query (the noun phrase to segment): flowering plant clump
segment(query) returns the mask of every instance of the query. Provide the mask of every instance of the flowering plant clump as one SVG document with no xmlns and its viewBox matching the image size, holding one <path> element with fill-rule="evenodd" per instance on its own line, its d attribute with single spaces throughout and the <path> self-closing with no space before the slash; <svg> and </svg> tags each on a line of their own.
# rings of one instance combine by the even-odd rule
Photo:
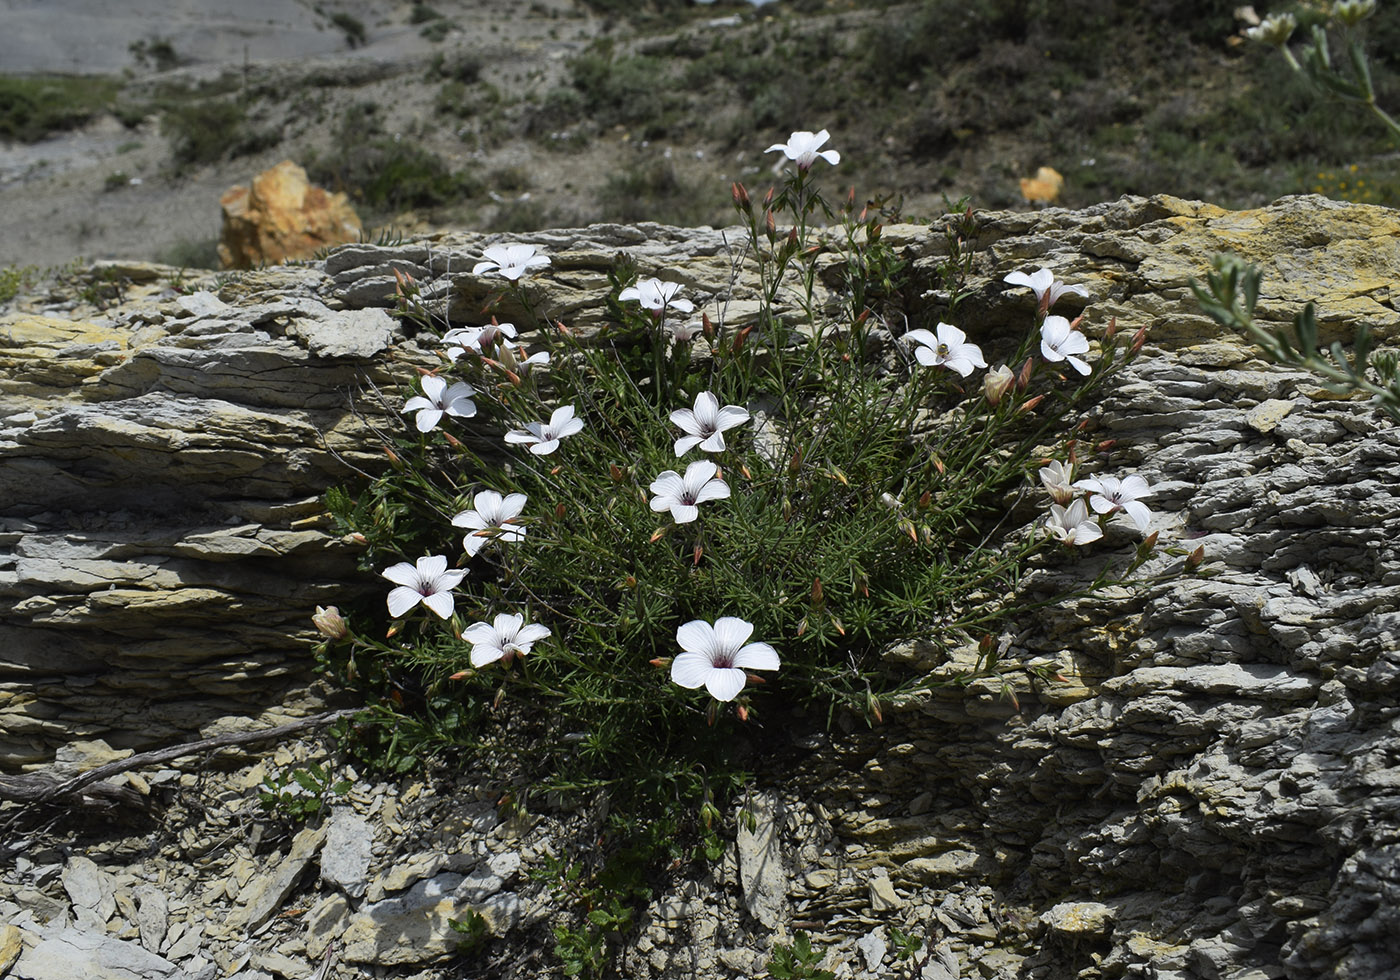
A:
<svg viewBox="0 0 1400 980">
<path fill-rule="evenodd" d="M 946 653 L 987 641 L 1017 615 L 1017 586 L 1031 563 L 1049 556 L 1113 547 L 1108 525 L 1146 530 L 1148 485 L 1135 475 L 1102 473 L 1094 449 L 1077 441 L 1082 403 L 1142 348 L 1141 330 L 1125 349 L 1114 324 L 1053 314 L 1055 304 L 1089 291 L 1042 268 L 986 287 L 1013 309 L 1028 286 L 1036 302 L 1009 339 L 965 316 L 975 218 L 968 208 L 947 222 L 948 260 L 923 284 L 852 194 L 833 208 L 815 185 L 814 162 L 840 163 L 825 131 L 796 133 L 769 148 L 791 163 L 784 182 L 760 198 L 735 183 L 731 196 L 749 243 L 733 264 L 752 270 L 741 317 L 734 284 L 689 285 L 648 275 L 621 256 L 613 268 L 606 326 L 588 338 L 556 320 L 450 324 L 402 280 L 399 311 L 437 351 L 439 363 L 401 409 L 419 412 L 416 425 L 384 436 L 393 468 L 357 496 L 334 494 L 331 510 L 366 546 L 365 563 L 390 580 L 387 628 L 322 615 L 317 627 L 358 675 L 380 677 L 393 693 L 384 706 L 396 741 L 411 729 L 451 747 L 467 746 L 513 790 L 606 788 L 615 797 L 699 801 L 736 782 L 771 734 L 849 714 L 870 721 L 933 681 L 884 655 L 915 637 Z M 500 276 L 529 319 L 518 276 L 547 274 L 548 258 L 531 245 L 490 248 L 475 272 Z M 905 300 L 924 293 L 941 298 L 920 308 Z M 1126 565 L 1144 561 L 1151 536 Z"/>
</svg>

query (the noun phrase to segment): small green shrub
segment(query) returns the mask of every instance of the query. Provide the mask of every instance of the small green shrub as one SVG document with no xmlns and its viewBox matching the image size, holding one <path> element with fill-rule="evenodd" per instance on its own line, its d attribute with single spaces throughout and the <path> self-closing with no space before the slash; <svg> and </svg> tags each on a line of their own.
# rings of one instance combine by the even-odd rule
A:
<svg viewBox="0 0 1400 980">
<path fill-rule="evenodd" d="M 12 265 L 0 268 L 0 303 L 6 303 L 13 299 L 19 293 L 22 288 L 28 288 L 34 281 L 38 273 L 37 268 L 32 266 L 21 267 Z"/>
<path fill-rule="evenodd" d="M 331 24 L 342 32 L 349 47 L 354 49 L 367 43 L 367 32 L 364 23 L 356 17 L 344 12 L 335 12 L 329 19 Z"/>
<path fill-rule="evenodd" d="M 409 24 L 418 25 L 442 19 L 443 15 L 427 4 L 422 2 L 414 2 L 410 11 Z"/>
<path fill-rule="evenodd" d="M 236 100 L 218 98 L 199 100 L 173 105 L 164 112 L 161 118 L 161 132 L 171 143 L 172 156 L 178 171 L 259 152 L 280 143 L 280 133 L 271 129 L 259 129 L 254 126 L 243 103 Z"/>
<path fill-rule="evenodd" d="M 54 132 L 73 129 L 85 124 L 99 113 L 111 109 L 121 87 L 117 80 L 100 77 L 30 76 L 0 75 L 0 138 L 22 142 L 35 142 Z"/>
<path fill-rule="evenodd" d="M 260 805 L 267 813 L 275 813 L 292 822 L 303 822 L 317 815 L 331 801 L 346 794 L 352 784 L 347 779 L 334 780 L 323 765 L 313 761 L 303 766 L 266 776 L 258 793 Z"/>
<path fill-rule="evenodd" d="M 159 71 L 169 71 L 185 63 L 185 59 L 179 56 L 168 38 L 155 37 L 132 42 L 129 46 L 129 51 L 140 65 Z"/>
</svg>

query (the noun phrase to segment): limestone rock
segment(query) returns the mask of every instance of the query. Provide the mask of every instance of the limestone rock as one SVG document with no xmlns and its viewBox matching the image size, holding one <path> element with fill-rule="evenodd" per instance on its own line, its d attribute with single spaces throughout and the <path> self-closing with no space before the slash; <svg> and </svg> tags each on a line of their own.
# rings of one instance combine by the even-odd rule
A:
<svg viewBox="0 0 1400 980">
<path fill-rule="evenodd" d="M 367 890 L 373 831 L 370 825 L 347 808 L 336 807 L 327 825 L 325 841 L 320 860 L 321 880 L 342 889 L 351 898 L 362 898 Z"/>
<path fill-rule="evenodd" d="M 221 197 L 222 229 L 218 250 L 223 268 L 247 268 L 311 257 L 320 249 L 358 239 L 362 232 L 361 222 L 343 193 L 329 193 L 321 188 L 310 185 L 304 169 L 288 159 L 257 175 L 249 187 L 234 186 Z"/>
<path fill-rule="evenodd" d="M 70 927 L 48 932 L 35 947 L 23 953 L 9 974 L 17 980 L 72 980 L 76 977 L 101 977 L 110 980 L 189 980 L 188 974 L 172 962 L 146 950 L 136 944 L 110 937 L 101 933 Z"/>
<path fill-rule="evenodd" d="M 754 917 L 770 928 L 776 928 L 786 914 L 788 873 L 784 858 L 780 828 L 783 812 L 780 800 L 772 793 L 760 792 L 754 794 L 741 809 L 737 822 L 738 828 L 736 843 L 738 854 L 740 883 L 743 893 L 745 906 Z"/>
</svg>

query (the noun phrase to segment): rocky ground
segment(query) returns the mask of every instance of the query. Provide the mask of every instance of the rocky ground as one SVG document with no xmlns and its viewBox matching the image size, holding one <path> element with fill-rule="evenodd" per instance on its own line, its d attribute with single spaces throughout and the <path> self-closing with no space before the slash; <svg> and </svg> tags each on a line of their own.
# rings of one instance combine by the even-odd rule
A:
<svg viewBox="0 0 1400 980">
<path fill-rule="evenodd" d="M 1219 980 L 1369 979 L 1394 973 L 1397 683 L 1396 430 L 1363 401 L 1334 399 L 1307 374 L 1275 368 L 1198 312 L 1187 286 L 1215 252 L 1232 247 L 1265 266 L 1260 318 L 1276 327 L 1314 300 L 1328 338 L 1365 323 L 1384 346 L 1400 331 L 1392 290 L 1400 239 L 1393 211 L 1302 197 L 1245 213 L 1160 196 L 1075 211 L 983 214 L 961 323 L 979 337 L 1027 310 L 1005 272 L 1044 263 L 1091 290 L 1087 330 L 1148 328 L 1147 352 L 1089 422 L 1117 465 L 1148 478 L 1161 545 L 1203 546 L 1213 575 L 1049 607 L 1013 637 L 1002 674 L 904 700 L 874 729 L 854 724 L 798 737 L 727 815 L 719 856 L 651 868 L 631 922 L 602 940 L 630 978 L 778 976 L 769 959 L 801 929 L 840 979 Z M 100 268 L 6 306 L 0 488 L 10 503 L 0 530 L 1 637 L 0 720 L 8 765 L 0 888 L 0 969 L 25 980 L 92 975 L 171 978 L 557 976 L 591 950 L 589 893 L 567 870 L 610 849 L 597 800 L 516 799 L 472 773 L 469 759 L 385 776 L 311 733 L 136 767 L 109 786 L 105 814 L 72 797 L 55 811 L 16 802 L 17 786 L 158 745 L 249 733 L 314 716 L 348 695 L 312 675 L 310 608 L 364 591 L 350 548 L 326 523 L 318 495 L 348 461 L 375 466 L 379 441 L 344 406 L 356 377 L 391 385 L 430 358 L 431 336 L 405 337 L 384 310 L 399 269 L 468 320 L 494 285 L 468 271 L 490 237 L 453 233 L 395 246 L 346 246 L 322 262 L 218 276 L 136 265 Z M 540 310 L 584 327 L 604 316 L 605 272 L 618 250 L 684 281 L 699 303 L 751 301 L 754 280 L 736 281 L 719 232 L 661 227 L 600 226 L 532 236 L 557 262 L 534 281 Z M 324 762 L 327 808 L 303 825 L 295 789 L 264 807 L 259 787 Z M 905 224 L 884 233 L 930 288 L 946 244 L 940 232 Z M 925 665 L 917 644 L 889 651 L 890 661 L 945 679 L 971 669 L 975 650 Z M 1098 554 L 1048 570 L 1037 586 L 1056 591 L 1098 570 Z M 926 953 L 901 962 L 896 929 L 924 941 Z M 483 934 L 464 952 L 448 918 Z"/>
<path fill-rule="evenodd" d="M 0 265 L 54 267 L 75 259 L 156 259 L 180 266 L 212 266 L 222 192 L 285 158 L 295 158 L 334 190 L 349 190 L 376 237 L 443 227 L 512 231 L 610 221 L 657 220 L 689 225 L 727 223 L 730 180 L 762 186 L 776 169 L 765 148 L 794 130 L 829 128 L 845 160 L 831 187 L 927 219 L 964 194 L 980 206 L 1028 208 L 1018 183 L 1048 163 L 1067 177 L 1060 202 L 1080 207 L 1127 193 L 1166 193 L 1246 207 L 1305 190 L 1376 204 L 1400 201 L 1400 159 L 1364 113 L 1326 103 L 1289 74 L 1276 54 L 1244 45 L 1229 10 L 1196 0 L 1082 5 L 1052 16 L 1035 4 L 792 0 L 767 5 L 647 3 L 621 8 L 604 0 L 540 0 L 532 3 L 261 0 L 232 10 L 210 0 L 114 6 L 82 0 L 40 6 L 7 0 L 0 62 L 10 72 L 73 72 L 120 79 L 121 93 L 85 126 L 32 142 L 0 142 Z M 1400 25 L 1388 14 L 1373 21 L 1376 85 L 1387 105 L 1400 97 L 1389 52 Z M 364 186 L 381 177 L 401 189 L 421 179 L 437 187 L 408 201 Z M 441 165 L 386 159 L 382 140 L 421 150 Z M 182 138 L 192 135 L 216 141 L 227 140 L 182 163 Z M 235 108 L 244 113 L 236 124 L 207 121 Z"/>
</svg>

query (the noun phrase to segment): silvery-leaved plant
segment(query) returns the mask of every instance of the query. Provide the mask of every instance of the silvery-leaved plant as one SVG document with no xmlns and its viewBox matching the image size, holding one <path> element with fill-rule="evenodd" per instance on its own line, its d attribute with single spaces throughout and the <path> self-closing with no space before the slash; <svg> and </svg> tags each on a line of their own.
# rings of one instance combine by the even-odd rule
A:
<svg viewBox="0 0 1400 980">
<path fill-rule="evenodd" d="M 1088 510 L 1083 498 L 1073 500 L 1067 507 L 1056 504 L 1051 504 L 1051 512 L 1045 526 L 1055 538 L 1066 545 L 1077 546 L 1085 545 L 1101 538 L 1103 533 L 1097 522 L 1089 517 Z"/>
<path fill-rule="evenodd" d="M 672 470 L 663 471 L 649 486 L 654 495 L 648 503 L 652 510 L 658 512 L 669 510 L 676 525 L 695 521 L 699 515 L 698 504 L 708 501 L 727 498 L 731 495 L 731 488 L 719 475 L 719 467 L 708 459 L 689 463 L 684 476 Z"/>
<path fill-rule="evenodd" d="M 1151 495 L 1152 491 L 1148 483 L 1141 476 L 1131 475 L 1121 480 L 1107 476 L 1077 481 L 1074 487 L 1090 492 L 1089 504 L 1097 514 L 1109 514 L 1122 510 L 1126 513 L 1139 530 L 1145 531 L 1151 521 L 1151 511 L 1139 498 Z"/>
<path fill-rule="evenodd" d="M 723 432 L 750 421 L 750 413 L 740 406 L 730 405 L 721 406 L 713 393 L 707 391 L 697 394 L 693 409 L 677 409 L 671 413 L 669 420 L 687 434 L 675 441 L 674 450 L 677 459 L 697 445 L 706 452 L 716 453 L 724 451 L 726 445 Z"/>
<path fill-rule="evenodd" d="M 921 328 L 908 331 L 904 336 L 905 340 L 915 344 L 914 353 L 916 360 L 924 366 L 942 366 L 957 372 L 961 376 L 966 377 L 977 367 L 986 368 L 987 364 L 978 345 L 968 342 L 965 333 L 954 325 L 940 322 L 937 326 L 937 334 Z"/>
<path fill-rule="evenodd" d="M 426 433 L 432 431 L 439 423 L 444 415 L 460 418 L 470 418 L 476 415 L 477 408 L 473 398 L 476 393 L 472 386 L 464 382 L 457 382 L 449 386 L 445 380 L 435 375 L 424 375 L 421 380 L 423 395 L 411 397 L 403 406 L 403 412 L 416 412 L 415 423 L 419 432 Z"/>
<path fill-rule="evenodd" d="M 471 665 L 476 668 L 501 660 L 508 662 L 515 657 L 530 653 L 534 643 L 551 635 L 551 630 L 539 624 L 525 624 L 523 615 L 510 613 L 502 613 L 496 615 L 491 623 L 477 622 L 462 631 L 462 638 L 472 645 L 469 657 Z"/>
<path fill-rule="evenodd" d="M 484 260 L 476 264 L 472 270 L 474 275 L 496 274 L 515 283 L 529 273 L 550 266 L 550 258 L 539 253 L 536 246 L 528 244 L 489 246 L 483 250 Z"/>
<path fill-rule="evenodd" d="M 810 169 L 817 159 L 821 159 L 834 166 L 840 163 L 840 153 L 834 149 L 821 150 L 830 137 L 828 131 L 824 129 L 818 132 L 802 131 L 793 132 L 786 143 L 775 143 L 764 152 L 782 152 L 787 159 L 795 162 L 799 170 L 804 172 Z"/>
<path fill-rule="evenodd" d="M 390 592 L 387 598 L 388 611 L 393 619 L 401 618 L 420 602 L 443 619 L 451 618 L 454 610 L 454 599 L 452 592 L 466 575 L 466 570 L 449 570 L 447 557 L 442 556 L 422 556 L 413 565 L 405 562 L 394 565 L 384 570 L 381 575 L 398 586 Z"/>
<path fill-rule="evenodd" d="M 548 455 L 558 449 L 561 440 L 582 431 L 584 427 L 583 421 L 575 417 L 575 406 L 567 405 L 554 410 L 547 422 L 529 422 L 524 429 L 509 430 L 504 436 L 506 443 L 527 445 L 530 452 L 537 455 Z"/>
<path fill-rule="evenodd" d="M 493 540 L 504 542 L 517 542 L 523 540 L 527 529 L 515 523 L 527 503 L 527 495 L 514 492 L 505 496 L 493 490 L 483 490 L 474 495 L 472 509 L 459 513 L 452 518 L 451 525 L 470 531 L 463 539 L 463 546 L 467 554 L 472 557 Z"/>
<path fill-rule="evenodd" d="M 700 620 L 689 621 L 677 629 L 676 640 L 683 652 L 674 658 L 671 665 L 671 678 L 678 685 L 691 689 L 704 686 L 713 698 L 722 702 L 732 701 L 746 685 L 748 670 L 779 670 L 780 658 L 773 646 L 763 642 L 748 642 L 755 625 L 737 617 L 720 617 L 713 624 Z"/>
<path fill-rule="evenodd" d="M 1045 318 L 1041 328 L 1041 353 L 1046 360 L 1052 362 L 1066 362 L 1082 375 L 1088 375 L 1091 371 L 1091 366 L 1077 355 L 1088 352 L 1090 345 L 1088 339 L 1071 325 L 1065 317 L 1050 315 Z"/>
</svg>

